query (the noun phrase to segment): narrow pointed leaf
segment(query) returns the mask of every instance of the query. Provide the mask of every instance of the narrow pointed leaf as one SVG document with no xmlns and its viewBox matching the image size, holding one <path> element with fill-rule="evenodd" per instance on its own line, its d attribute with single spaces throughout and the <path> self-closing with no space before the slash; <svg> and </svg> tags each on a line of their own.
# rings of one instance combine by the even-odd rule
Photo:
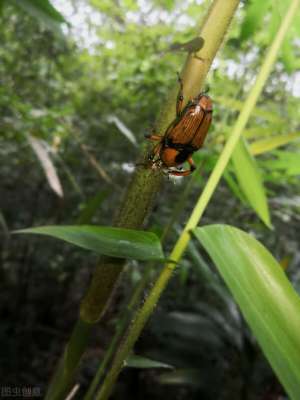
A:
<svg viewBox="0 0 300 400">
<path fill-rule="evenodd" d="M 19 7 L 32 16 L 37 19 L 42 23 L 49 29 L 58 35 L 62 35 L 61 24 L 66 22 L 63 16 L 57 9 L 53 7 L 49 0 L 13 0 L 14 4 Z"/>
<path fill-rule="evenodd" d="M 241 27 L 240 39 L 243 40 L 249 39 L 259 28 L 262 24 L 267 10 L 269 6 L 269 0 L 262 1 L 258 0 L 253 0 L 249 5 L 246 9 L 246 16 Z"/>
<path fill-rule="evenodd" d="M 281 57 L 286 70 L 289 74 L 292 74 L 293 70 L 297 69 L 297 57 L 295 54 L 295 46 L 293 46 L 293 41 L 291 37 L 287 37 L 284 42 L 282 48 L 282 53 Z"/>
<path fill-rule="evenodd" d="M 280 151 L 278 150 L 273 153 L 276 158 L 268 160 L 264 160 L 263 163 L 264 167 L 269 169 L 272 170 L 282 170 L 288 175 L 300 175 L 300 160 L 299 153 L 297 152 Z"/>
<path fill-rule="evenodd" d="M 214 101 L 219 104 L 226 108 L 235 110 L 239 111 L 242 110 L 245 101 L 233 99 L 231 97 L 221 96 L 214 96 Z M 255 117 L 263 118 L 263 119 L 273 123 L 280 124 L 280 125 L 284 123 L 284 120 L 279 115 L 257 107 L 256 106 L 253 110 L 252 115 Z"/>
<path fill-rule="evenodd" d="M 251 155 L 246 145 L 245 139 L 242 138 L 237 144 L 232 156 L 232 161 L 234 169 L 239 185 L 243 192 L 249 203 L 258 215 L 267 226 L 271 228 L 269 210 L 264 188 L 258 168 L 254 159 Z"/>
<path fill-rule="evenodd" d="M 235 180 L 231 175 L 227 168 L 224 173 L 223 176 L 229 187 L 237 198 L 240 200 L 243 205 L 247 205 L 247 202 L 244 195 L 239 186 Z"/>
<path fill-rule="evenodd" d="M 122 134 L 135 146 L 137 146 L 137 142 L 135 137 L 133 133 L 117 116 L 113 115 L 109 115 L 107 118 L 108 122 L 113 123 L 114 123 Z"/>
<path fill-rule="evenodd" d="M 159 239 L 154 233 L 129 229 L 84 225 L 79 226 L 48 226 L 31 228 L 15 231 L 15 233 L 24 233 L 46 235 L 54 237 L 100 254 L 121 258 L 130 258 L 140 260 L 152 260 L 163 259 L 164 256 Z"/>
<path fill-rule="evenodd" d="M 93 217 L 96 213 L 107 196 L 109 192 L 101 190 L 95 195 L 88 199 L 88 200 L 82 209 L 76 221 L 76 224 L 80 225 L 87 224 L 91 223 Z"/>
<path fill-rule="evenodd" d="M 125 367 L 138 368 L 145 369 L 156 368 L 173 369 L 174 367 L 168 364 L 157 361 L 144 357 L 136 355 L 131 355 L 125 362 Z"/>
<path fill-rule="evenodd" d="M 203 371 L 198 369 L 176 369 L 176 371 L 168 372 L 159 375 L 157 379 L 160 384 L 167 385 L 178 385 L 183 386 L 181 385 L 196 387 L 203 385 L 203 380 L 200 378 L 203 377 Z"/>
<path fill-rule="evenodd" d="M 62 23 L 67 22 L 66 21 L 62 14 L 55 8 L 54 7 L 49 0 L 26 0 L 18 1 L 14 0 L 16 3 L 18 5 L 31 14 L 38 17 L 46 17 L 53 20 L 59 23 Z"/>
<path fill-rule="evenodd" d="M 53 191 L 60 197 L 64 197 L 62 186 L 54 164 L 51 159 L 49 154 L 42 140 L 40 140 L 28 134 L 27 137 L 28 141 L 32 149 L 36 155 L 39 161 L 44 172 L 48 182 Z"/>
<path fill-rule="evenodd" d="M 213 225 L 202 228 L 196 228 L 193 232 L 211 257 L 234 297 L 253 332 L 264 353 L 281 382 L 292 399 L 299 399 L 300 389 L 300 299 L 287 278 L 280 265 L 263 245 L 250 235 L 236 228 L 226 225 Z"/>
<path fill-rule="evenodd" d="M 291 133 L 289 134 L 272 136 L 268 138 L 259 140 L 252 142 L 249 148 L 252 155 L 256 155 L 271 151 L 279 147 L 287 144 L 295 140 L 300 139 L 300 132 L 296 132 L 298 133 Z"/>
</svg>

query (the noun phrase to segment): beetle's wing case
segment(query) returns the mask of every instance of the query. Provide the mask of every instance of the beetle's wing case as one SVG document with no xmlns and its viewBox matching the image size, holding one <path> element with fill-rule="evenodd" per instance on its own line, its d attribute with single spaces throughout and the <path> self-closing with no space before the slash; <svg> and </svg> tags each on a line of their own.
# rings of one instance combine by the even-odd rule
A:
<svg viewBox="0 0 300 400">
<path fill-rule="evenodd" d="M 170 138 L 173 144 L 190 145 L 195 148 L 195 150 L 201 147 L 204 141 L 212 119 L 212 110 L 211 99 L 207 96 L 202 95 L 197 99 L 188 104 L 183 111 L 182 116 L 169 127 L 166 133 L 166 137 Z"/>
<path fill-rule="evenodd" d="M 202 146 L 204 142 L 209 128 L 212 120 L 212 111 L 205 111 L 200 124 L 199 125 L 196 132 L 195 133 L 191 143 L 192 146 L 197 149 L 201 147 L 203 147 Z"/>
</svg>

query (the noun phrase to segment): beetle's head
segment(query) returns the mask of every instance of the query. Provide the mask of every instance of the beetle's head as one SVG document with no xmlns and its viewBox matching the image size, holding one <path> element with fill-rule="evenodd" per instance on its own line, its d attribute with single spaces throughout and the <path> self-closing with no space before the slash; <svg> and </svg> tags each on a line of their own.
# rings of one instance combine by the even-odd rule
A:
<svg viewBox="0 0 300 400">
<path fill-rule="evenodd" d="M 207 94 L 201 93 L 198 98 L 198 103 L 203 110 L 207 112 L 211 112 L 213 107 L 212 106 L 212 101 L 210 97 Z"/>
</svg>

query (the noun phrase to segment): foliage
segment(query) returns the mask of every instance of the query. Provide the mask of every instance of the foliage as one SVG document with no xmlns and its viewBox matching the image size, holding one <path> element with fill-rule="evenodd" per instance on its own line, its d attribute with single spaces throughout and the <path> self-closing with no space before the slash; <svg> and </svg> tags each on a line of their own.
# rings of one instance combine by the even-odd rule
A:
<svg viewBox="0 0 300 400">
<path fill-rule="evenodd" d="M 150 232 L 143 232 L 135 230 L 117 228 L 94 226 L 85 225 L 77 226 L 73 225 L 71 226 L 47 226 L 31 228 L 15 231 L 15 233 L 24 233 L 44 235 L 48 235 L 68 242 L 85 249 L 90 250 L 103 255 L 121 258 L 131 258 L 144 261 L 155 260 L 163 260 L 164 257 L 159 239 L 156 235 Z"/>
<path fill-rule="evenodd" d="M 300 324 L 299 313 L 300 299 L 283 272 L 281 267 L 267 250 L 258 242 L 250 236 L 241 231 L 229 226 L 215 225 L 194 230 L 195 235 L 209 253 L 234 296 L 242 311 L 244 316 L 252 329 L 265 354 L 291 397 L 296 399 L 300 392 L 300 378 L 299 374 L 300 368 L 300 353 L 294 350 L 300 347 L 297 343 Z"/>
<path fill-rule="evenodd" d="M 208 3 L 161 1 L 117 1 L 115 6 L 104 0 L 79 0 L 74 8 L 89 10 L 85 23 L 98 40 L 87 48 L 80 43 L 74 26 L 67 27 L 55 1 L 22 2 L 1 1 L 0 98 L 1 128 L 0 147 L 2 162 L 0 173 L 1 187 L 2 270 L 3 282 L 1 302 L 4 315 L 10 315 L 0 332 L 4 343 L 5 375 L 9 382 L 23 383 L 47 382 L 65 338 L 60 333 L 69 330 L 77 315 L 79 302 L 95 259 L 49 241 L 27 239 L 7 236 L 7 227 L 11 230 L 40 225 L 91 224 L 110 225 L 123 188 L 127 185 L 139 150 L 124 134 L 128 128 L 140 148 L 143 143 L 143 136 L 151 127 L 169 88 L 176 84 L 176 73 L 185 58 L 186 53 L 169 50 L 175 42 L 183 43 L 193 38 L 194 26 L 203 15 Z M 244 392 L 257 399 L 268 383 L 272 394 L 281 392 L 271 371 L 263 359 L 252 335 L 247 329 L 232 299 L 214 272 L 210 262 L 197 246 L 187 254 L 135 351 L 155 362 L 175 366 L 175 372 L 125 370 L 121 384 L 128 396 L 132 399 L 130 380 L 138 380 L 144 388 L 143 398 L 161 398 L 164 393 L 177 393 L 179 384 L 185 394 L 180 398 L 232 398 Z M 278 61 L 243 134 L 248 154 L 230 165 L 204 218 L 205 223 L 224 221 L 253 233 L 264 242 L 278 260 L 288 264 L 289 277 L 298 289 L 299 231 L 299 103 L 293 84 L 299 64 L 299 18 L 298 14 L 285 41 Z M 241 5 L 226 43 L 218 57 L 209 76 L 210 95 L 215 100 L 214 121 L 203 151 L 195 156 L 197 163 L 204 163 L 204 178 L 212 170 L 255 76 L 289 2 L 252 0 Z M 96 331 L 103 341 L 94 345 L 87 364 L 94 365 L 109 341 L 115 322 L 126 308 L 125 302 L 147 267 L 131 261 L 117 298 L 109 310 L 107 321 Z M 148 223 L 152 230 L 161 233 L 188 179 L 166 182 Z M 63 188 L 64 199 L 57 198 L 44 175 L 42 163 L 36 156 L 28 141 L 29 135 L 38 140 L 47 152 Z M 257 181 L 252 171 L 259 171 L 259 190 L 265 191 L 274 230 L 270 232 L 256 217 Z M 183 221 L 199 191 L 200 178 L 196 178 L 187 197 L 186 208 L 178 219 Z M 86 367 L 81 378 L 84 391 L 96 368 Z M 165 246 L 168 250 L 175 239 L 175 233 Z M 20 370 L 16 372 L 13 363 L 17 358 Z M 117 390 L 116 399 L 123 397 Z M 27 378 L 21 371 L 28 371 Z"/>
</svg>

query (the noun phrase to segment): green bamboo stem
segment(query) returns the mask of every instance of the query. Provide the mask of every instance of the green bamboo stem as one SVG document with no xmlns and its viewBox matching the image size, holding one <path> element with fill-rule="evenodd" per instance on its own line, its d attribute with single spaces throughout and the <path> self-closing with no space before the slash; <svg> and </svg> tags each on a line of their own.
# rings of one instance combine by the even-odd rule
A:
<svg viewBox="0 0 300 400">
<path fill-rule="evenodd" d="M 285 16 L 270 48 L 253 87 L 248 96 L 231 134 L 205 187 L 182 233 L 174 247 L 169 258 L 178 263 L 190 240 L 190 231 L 197 226 L 209 201 L 212 196 L 232 154 L 236 144 L 239 139 L 267 79 L 270 73 L 282 43 L 299 5 L 299 0 L 292 0 Z M 137 313 L 114 359 L 110 370 L 107 375 L 102 387 L 96 396 L 96 400 L 107 400 L 111 393 L 114 384 L 123 366 L 124 360 L 126 360 L 149 317 L 153 311 L 177 264 L 167 263 L 158 278 L 143 305 Z M 224 1 L 223 6 L 219 11 L 224 19 Z M 231 11 L 233 16 L 235 9 L 234 6 Z M 228 0 L 226 6 L 232 3 Z"/>
</svg>

